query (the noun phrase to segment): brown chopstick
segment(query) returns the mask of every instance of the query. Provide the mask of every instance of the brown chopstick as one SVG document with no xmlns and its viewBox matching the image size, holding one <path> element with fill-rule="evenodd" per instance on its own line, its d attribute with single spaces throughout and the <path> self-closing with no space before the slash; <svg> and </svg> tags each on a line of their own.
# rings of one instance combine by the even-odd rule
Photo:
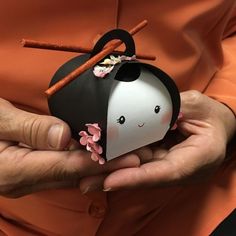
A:
<svg viewBox="0 0 236 236">
<path fill-rule="evenodd" d="M 23 39 L 22 38 L 21 43 L 23 47 L 34 48 L 51 50 L 64 51 L 71 52 L 86 53 L 90 53 L 92 50 L 92 48 L 84 47 L 73 45 L 67 45 L 56 43 L 51 43 L 47 42 L 39 41 L 28 39 Z M 141 54 L 137 53 L 136 56 L 137 59 L 150 60 L 156 60 L 156 57 L 153 55 L 145 54 Z M 118 53 L 123 53 L 120 51 L 116 51 L 116 50 L 113 52 Z"/>
<path fill-rule="evenodd" d="M 107 46 L 100 52 L 91 58 L 79 67 L 73 71 L 61 80 L 55 84 L 45 91 L 46 95 L 49 97 L 62 88 L 77 77 L 88 69 L 97 64 L 98 62 L 111 53 L 124 42 L 120 41 L 122 40 L 117 40 Z M 133 35 L 138 32 L 142 29 L 147 25 L 147 20 L 144 20 L 128 32 L 132 35 Z"/>
</svg>

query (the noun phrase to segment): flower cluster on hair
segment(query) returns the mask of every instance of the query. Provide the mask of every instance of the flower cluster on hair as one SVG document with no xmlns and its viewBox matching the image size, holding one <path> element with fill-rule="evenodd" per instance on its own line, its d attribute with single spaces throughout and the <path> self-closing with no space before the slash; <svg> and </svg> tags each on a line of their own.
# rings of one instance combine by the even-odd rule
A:
<svg viewBox="0 0 236 236">
<path fill-rule="evenodd" d="M 105 160 L 100 156 L 103 152 L 103 150 L 101 146 L 97 143 L 101 138 L 101 129 L 97 123 L 93 123 L 95 124 L 86 124 L 87 128 L 88 128 L 88 132 L 84 131 L 80 131 L 79 134 L 81 136 L 80 140 L 80 144 L 84 146 L 86 146 L 86 150 L 92 153 L 91 155 L 91 159 L 94 161 L 98 161 L 100 165 L 105 163 Z"/>
<path fill-rule="evenodd" d="M 118 55 L 117 57 L 113 55 L 110 55 L 110 58 L 107 58 L 105 59 L 97 65 L 94 68 L 93 72 L 96 77 L 104 78 L 107 74 L 111 72 L 116 64 L 121 63 L 123 61 L 125 61 L 136 60 L 136 56 L 134 55 L 131 57 L 123 55 Z"/>
</svg>

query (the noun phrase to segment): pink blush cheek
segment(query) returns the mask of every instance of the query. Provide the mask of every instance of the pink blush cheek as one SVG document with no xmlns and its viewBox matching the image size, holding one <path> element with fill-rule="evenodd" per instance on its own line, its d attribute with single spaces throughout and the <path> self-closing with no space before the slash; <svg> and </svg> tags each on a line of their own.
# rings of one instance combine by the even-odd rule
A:
<svg viewBox="0 0 236 236">
<path fill-rule="evenodd" d="M 172 115 L 172 112 L 166 112 L 161 118 L 161 124 L 166 125 L 166 124 L 170 124 L 171 119 Z"/>
<path fill-rule="evenodd" d="M 113 140 L 118 138 L 119 136 L 119 128 L 116 126 L 109 126 L 107 129 L 107 137 L 109 137 L 109 139 Z"/>
</svg>

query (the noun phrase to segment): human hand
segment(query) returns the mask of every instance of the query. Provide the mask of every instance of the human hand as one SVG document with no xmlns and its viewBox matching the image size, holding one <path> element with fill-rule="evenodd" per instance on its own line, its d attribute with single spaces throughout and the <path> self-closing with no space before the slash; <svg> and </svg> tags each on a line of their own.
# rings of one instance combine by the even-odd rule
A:
<svg viewBox="0 0 236 236">
<path fill-rule="evenodd" d="M 151 186 L 157 186 L 178 184 L 201 179 L 211 175 L 223 161 L 225 157 L 226 147 L 227 143 L 234 134 L 236 127 L 235 117 L 231 110 L 226 106 L 196 91 L 189 91 L 181 93 L 181 110 L 183 114 L 183 118 L 178 121 L 178 132 L 182 135 L 175 137 L 176 141 L 180 136 L 181 142 L 173 144 L 173 139 L 166 138 L 163 145 L 157 144 L 144 147 L 130 154 L 131 155 L 137 155 L 143 163 L 137 167 L 121 169 L 107 175 L 103 179 L 104 190 L 113 190 L 135 188 Z M 88 177 L 81 180 L 81 190 L 90 186 L 94 189 L 101 184 L 101 178 Z"/>
<path fill-rule="evenodd" d="M 0 98 L 0 195 L 8 197 L 19 197 L 37 191 L 56 188 L 75 187 L 79 187 L 80 178 L 87 176 L 107 173 L 120 168 L 135 166 L 140 164 L 138 156 L 129 156 L 109 162 L 101 166 L 91 160 L 89 153 L 81 150 L 69 151 L 64 151 L 71 140 L 71 134 L 68 125 L 55 117 L 38 115 L 23 111 L 14 107 L 12 104 Z"/>
</svg>

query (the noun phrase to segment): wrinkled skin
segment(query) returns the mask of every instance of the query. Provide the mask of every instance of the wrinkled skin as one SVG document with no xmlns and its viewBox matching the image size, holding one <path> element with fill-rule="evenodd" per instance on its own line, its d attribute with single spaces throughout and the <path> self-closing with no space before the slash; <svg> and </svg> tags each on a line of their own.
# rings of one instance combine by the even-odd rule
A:
<svg viewBox="0 0 236 236">
<path fill-rule="evenodd" d="M 178 131 L 172 131 L 162 142 L 147 146 L 111 161 L 102 166 L 90 159 L 90 153 L 80 150 L 71 140 L 70 129 L 64 122 L 54 117 L 37 115 L 17 109 L 7 101 L 0 98 L 0 195 L 14 198 L 38 191 L 57 188 L 74 187 L 80 187 L 82 193 L 98 190 L 112 191 L 123 189 L 128 189 L 178 184 L 204 179 L 211 175 L 221 164 L 225 160 L 226 146 L 228 142 L 235 133 L 236 125 L 234 114 L 228 107 L 196 91 L 181 92 L 181 110 L 184 116 L 178 121 Z M 57 124 L 52 140 L 48 134 L 52 132 L 51 126 Z M 60 124 L 62 129 L 57 128 Z"/>
<path fill-rule="evenodd" d="M 212 175 L 225 159 L 226 147 L 227 143 L 231 139 L 235 132 L 236 126 L 235 117 L 233 113 L 227 106 L 196 91 L 186 91 L 181 94 L 181 110 L 184 116 L 178 122 L 178 130 L 168 135 L 163 142 L 144 147 L 129 154 L 138 157 L 141 162 L 141 166 L 122 169 L 113 172 L 107 175 L 100 175 L 96 177 L 87 177 L 82 179 L 80 185 L 81 189 L 85 191 L 90 191 L 100 189 L 102 184 L 105 191 L 111 191 L 125 189 L 140 188 L 154 186 L 166 186 L 176 184 L 190 183 L 197 180 L 204 179 Z"/>
<path fill-rule="evenodd" d="M 92 161 L 88 152 L 80 150 L 68 150 L 75 149 L 76 145 L 71 142 L 71 135 L 69 127 L 62 121 L 54 117 L 37 115 L 17 109 L 7 101 L 0 99 L 0 195 L 7 197 L 15 198 L 38 191 L 43 190 L 58 188 L 75 187 L 79 187 L 79 182 L 82 177 L 107 173 L 121 168 L 139 166 L 140 162 L 138 157 L 134 155 L 120 158 L 110 162 L 102 166 Z M 54 129 L 51 127 L 55 124 Z"/>
</svg>

